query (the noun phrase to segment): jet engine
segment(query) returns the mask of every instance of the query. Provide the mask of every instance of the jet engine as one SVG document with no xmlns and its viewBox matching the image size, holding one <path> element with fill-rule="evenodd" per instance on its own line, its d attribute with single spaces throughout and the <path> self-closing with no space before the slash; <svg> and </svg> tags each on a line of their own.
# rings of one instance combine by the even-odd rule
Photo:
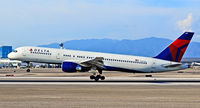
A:
<svg viewBox="0 0 200 108">
<path fill-rule="evenodd" d="M 90 68 L 83 67 L 77 64 L 78 63 L 68 62 L 63 62 L 62 65 L 62 70 L 65 72 L 77 72 L 77 71 L 81 72 L 85 72 L 90 70 Z"/>
</svg>

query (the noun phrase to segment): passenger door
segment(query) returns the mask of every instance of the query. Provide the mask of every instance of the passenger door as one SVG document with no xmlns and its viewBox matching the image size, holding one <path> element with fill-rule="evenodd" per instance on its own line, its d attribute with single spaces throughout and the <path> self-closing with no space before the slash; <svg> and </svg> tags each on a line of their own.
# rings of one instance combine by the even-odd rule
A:
<svg viewBox="0 0 200 108">
<path fill-rule="evenodd" d="M 22 51 L 22 55 L 25 56 L 26 56 L 26 49 L 23 49 Z"/>
<path fill-rule="evenodd" d="M 57 53 L 56 58 L 56 59 L 60 59 L 61 58 L 61 54 L 59 53 Z"/>
</svg>

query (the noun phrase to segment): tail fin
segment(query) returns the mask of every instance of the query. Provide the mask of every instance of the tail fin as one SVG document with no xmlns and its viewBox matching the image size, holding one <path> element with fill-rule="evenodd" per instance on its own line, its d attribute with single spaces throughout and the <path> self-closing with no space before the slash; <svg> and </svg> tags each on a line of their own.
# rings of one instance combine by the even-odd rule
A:
<svg viewBox="0 0 200 108">
<path fill-rule="evenodd" d="M 179 62 L 181 61 L 182 57 L 184 54 L 186 50 L 188 45 L 189 45 L 190 41 L 192 38 L 194 34 L 194 32 L 186 32 L 184 33 L 177 39 L 172 43 L 163 51 L 158 55 L 155 57 L 153 58 L 156 58 L 170 61 Z"/>
</svg>

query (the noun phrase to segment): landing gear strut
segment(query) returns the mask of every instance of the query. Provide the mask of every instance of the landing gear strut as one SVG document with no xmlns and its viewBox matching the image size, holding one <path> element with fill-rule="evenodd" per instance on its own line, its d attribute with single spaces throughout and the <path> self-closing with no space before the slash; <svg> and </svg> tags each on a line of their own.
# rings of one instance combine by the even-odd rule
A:
<svg viewBox="0 0 200 108">
<path fill-rule="evenodd" d="M 27 62 L 27 66 L 28 70 L 27 68 L 26 72 L 30 72 L 30 62 Z"/>
<path fill-rule="evenodd" d="M 99 81 L 99 79 L 104 80 L 105 78 L 105 76 L 102 76 L 102 70 L 98 70 L 98 74 L 99 73 L 97 76 L 95 71 L 94 75 L 92 75 L 91 74 L 90 79 L 94 80 L 93 79 L 96 81 Z"/>
</svg>

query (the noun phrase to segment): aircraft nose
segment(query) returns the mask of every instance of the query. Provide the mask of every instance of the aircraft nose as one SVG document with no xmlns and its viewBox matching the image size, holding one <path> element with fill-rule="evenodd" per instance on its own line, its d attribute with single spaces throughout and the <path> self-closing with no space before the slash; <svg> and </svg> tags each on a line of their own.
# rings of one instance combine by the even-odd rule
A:
<svg viewBox="0 0 200 108">
<path fill-rule="evenodd" d="M 8 54 L 8 58 L 10 59 L 14 59 L 14 56 L 12 52 Z"/>
</svg>

